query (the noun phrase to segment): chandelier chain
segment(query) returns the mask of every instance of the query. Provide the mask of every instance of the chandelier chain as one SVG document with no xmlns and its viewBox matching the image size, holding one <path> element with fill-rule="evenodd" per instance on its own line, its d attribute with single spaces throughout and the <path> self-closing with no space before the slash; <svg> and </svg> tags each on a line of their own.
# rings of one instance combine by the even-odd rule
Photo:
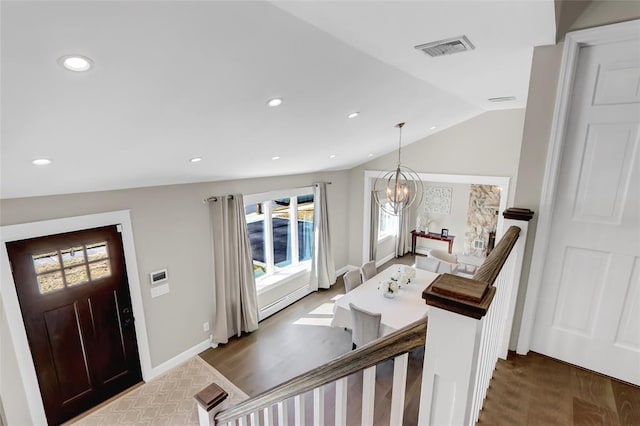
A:
<svg viewBox="0 0 640 426">
<path fill-rule="evenodd" d="M 399 142 L 398 155 L 398 159 L 397 163 L 399 167 L 401 164 L 401 147 L 402 133 L 402 129 L 405 124 L 403 121 L 395 126 L 399 128 Z"/>
</svg>

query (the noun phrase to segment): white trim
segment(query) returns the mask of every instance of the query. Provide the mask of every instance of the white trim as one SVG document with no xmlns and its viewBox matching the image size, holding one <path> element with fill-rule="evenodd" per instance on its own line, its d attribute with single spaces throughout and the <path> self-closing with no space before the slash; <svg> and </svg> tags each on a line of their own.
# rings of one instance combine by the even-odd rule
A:
<svg viewBox="0 0 640 426">
<path fill-rule="evenodd" d="M 431 248 L 423 247 L 417 247 L 416 245 L 415 254 L 427 255 L 429 254 L 429 250 L 431 250 Z"/>
<path fill-rule="evenodd" d="M 595 45 L 634 38 L 638 37 L 640 20 L 626 22 L 567 33 L 565 41 L 561 64 L 549 144 L 542 187 L 537 227 L 520 330 L 518 335 L 517 354 L 527 354 L 530 348 L 539 292 L 544 268 L 545 255 L 549 246 L 553 211 L 560 165 L 569 113 L 572 90 L 580 48 L 589 45 Z"/>
<path fill-rule="evenodd" d="M 253 204 L 283 198 L 289 198 L 302 195 L 311 195 L 314 193 L 314 189 L 312 185 L 307 187 L 303 187 L 287 189 L 278 190 L 261 193 L 244 195 L 243 200 L 245 205 L 249 204 Z"/>
<path fill-rule="evenodd" d="M 359 267 L 351 265 L 346 265 L 336 271 L 336 276 L 338 276 L 342 275 L 347 272 L 354 269 L 359 269 Z"/>
<path fill-rule="evenodd" d="M 510 177 L 461 175 L 441 174 L 417 173 L 420 179 L 424 182 L 459 183 L 466 184 L 478 184 L 500 186 L 502 190 L 500 201 L 499 211 L 502 212 L 506 209 L 509 190 Z M 381 171 L 365 170 L 364 180 L 363 233 L 362 259 L 363 263 L 367 261 L 369 257 L 370 223 L 372 181 L 374 179 L 380 175 Z M 496 232 L 496 237 L 502 236 L 504 219 L 499 214 Z"/>
<path fill-rule="evenodd" d="M 395 253 L 391 253 L 382 259 L 377 261 L 376 262 L 376 268 L 380 267 L 380 266 L 389 261 L 390 261 L 395 258 Z"/>
<path fill-rule="evenodd" d="M 181 353 L 155 367 L 153 367 L 148 378 L 144 381 L 149 381 L 154 379 L 175 367 L 185 362 L 196 355 L 212 346 L 210 339 L 206 339 Z"/>
<path fill-rule="evenodd" d="M 269 305 L 265 308 L 259 311 L 259 321 L 265 319 L 312 293 L 308 284 L 307 284 L 292 292 L 273 303 Z M 357 267 L 348 265 L 336 270 L 336 276 L 339 276 L 351 269 L 358 269 Z"/>
<path fill-rule="evenodd" d="M 117 224 L 122 224 L 122 238 L 133 311 L 135 318 L 135 326 L 143 380 L 148 380 L 152 374 L 151 360 L 137 262 L 129 209 L 110 212 L 21 224 L 0 227 L 0 296 L 4 305 L 11 338 L 15 351 L 21 378 L 24 386 L 27 402 L 33 424 L 46 424 L 46 418 L 32 358 L 28 343 L 7 253 L 5 242 Z M 5 407 L 5 411 L 11 411 L 11 407 Z"/>
<path fill-rule="evenodd" d="M 386 234 L 381 237 L 379 237 L 377 241 L 378 245 L 379 245 L 389 240 L 390 239 L 395 239 L 396 235 L 394 234 Z"/>
<path fill-rule="evenodd" d="M 269 305 L 265 308 L 259 311 L 259 321 L 261 321 L 276 313 L 301 299 L 308 295 L 312 292 L 308 284 L 284 296 L 280 299 L 273 303 Z"/>
</svg>

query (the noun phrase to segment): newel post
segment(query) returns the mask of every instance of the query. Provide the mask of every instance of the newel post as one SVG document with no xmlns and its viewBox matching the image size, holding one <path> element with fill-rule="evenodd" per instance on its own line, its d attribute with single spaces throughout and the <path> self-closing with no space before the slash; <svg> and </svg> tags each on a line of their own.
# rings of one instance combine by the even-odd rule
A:
<svg viewBox="0 0 640 426">
<path fill-rule="evenodd" d="M 428 320 L 418 424 L 422 426 L 433 425 L 473 425 L 477 421 L 498 357 L 506 357 L 511 333 L 524 253 L 528 223 L 534 213 L 526 209 L 510 208 L 504 214 L 507 230 L 496 247 L 486 259 L 472 279 L 448 274 L 441 275 L 423 291 L 423 297 L 429 306 Z"/>
<path fill-rule="evenodd" d="M 495 294 L 495 288 L 483 282 L 443 273 L 422 294 L 430 308 L 428 315 L 427 334 L 422 381 L 422 386 L 418 424 L 422 426 L 433 425 L 467 425 L 471 423 L 471 409 L 481 338 L 482 320 L 490 306 Z"/>
<path fill-rule="evenodd" d="M 197 402 L 197 406 L 199 422 L 199 426 L 210 426 L 214 424 L 214 417 L 221 407 L 221 403 L 227 399 L 228 395 L 226 391 L 216 384 L 214 382 L 193 396 Z"/>
</svg>

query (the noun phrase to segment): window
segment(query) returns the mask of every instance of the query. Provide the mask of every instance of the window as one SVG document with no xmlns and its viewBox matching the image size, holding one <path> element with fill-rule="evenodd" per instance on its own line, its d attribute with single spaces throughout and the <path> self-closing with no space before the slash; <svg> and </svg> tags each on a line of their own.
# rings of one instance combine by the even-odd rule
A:
<svg viewBox="0 0 640 426">
<path fill-rule="evenodd" d="M 93 282 L 111 275 L 111 271 L 107 245 L 106 241 L 73 247 L 68 247 L 49 252 L 33 255 L 32 260 L 39 288 L 41 295 L 77 285 Z"/>
<path fill-rule="evenodd" d="M 378 235 L 378 241 L 391 236 L 395 236 L 397 232 L 397 220 L 398 216 L 392 215 L 381 209 L 379 210 Z"/>
<path fill-rule="evenodd" d="M 311 258 L 313 238 L 314 198 L 311 187 L 293 190 L 245 196 L 245 212 L 252 252 L 253 265 L 255 277 L 259 281 L 280 272 L 306 266 Z"/>
</svg>

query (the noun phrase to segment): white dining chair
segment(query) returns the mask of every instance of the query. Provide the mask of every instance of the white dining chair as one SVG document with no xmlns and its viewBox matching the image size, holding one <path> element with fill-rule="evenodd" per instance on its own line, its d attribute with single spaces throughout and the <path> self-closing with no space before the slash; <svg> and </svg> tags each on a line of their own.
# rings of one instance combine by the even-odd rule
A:
<svg viewBox="0 0 640 426">
<path fill-rule="evenodd" d="M 364 345 L 380 337 L 381 313 L 373 313 L 360 308 L 351 303 L 349 305 L 351 314 L 352 324 L 352 349 L 356 349 L 356 347 Z"/>
<path fill-rule="evenodd" d="M 377 274 L 377 269 L 375 263 L 375 259 L 374 261 L 370 261 L 362 265 L 361 269 L 362 281 L 366 281 L 370 279 Z"/>
<path fill-rule="evenodd" d="M 360 271 L 357 269 L 353 269 L 344 274 L 343 279 L 345 287 L 345 292 L 347 293 L 362 284 L 362 281 Z"/>
<path fill-rule="evenodd" d="M 415 268 L 437 273 L 440 265 L 440 261 L 436 258 L 423 256 L 416 256 L 415 261 Z"/>
</svg>

